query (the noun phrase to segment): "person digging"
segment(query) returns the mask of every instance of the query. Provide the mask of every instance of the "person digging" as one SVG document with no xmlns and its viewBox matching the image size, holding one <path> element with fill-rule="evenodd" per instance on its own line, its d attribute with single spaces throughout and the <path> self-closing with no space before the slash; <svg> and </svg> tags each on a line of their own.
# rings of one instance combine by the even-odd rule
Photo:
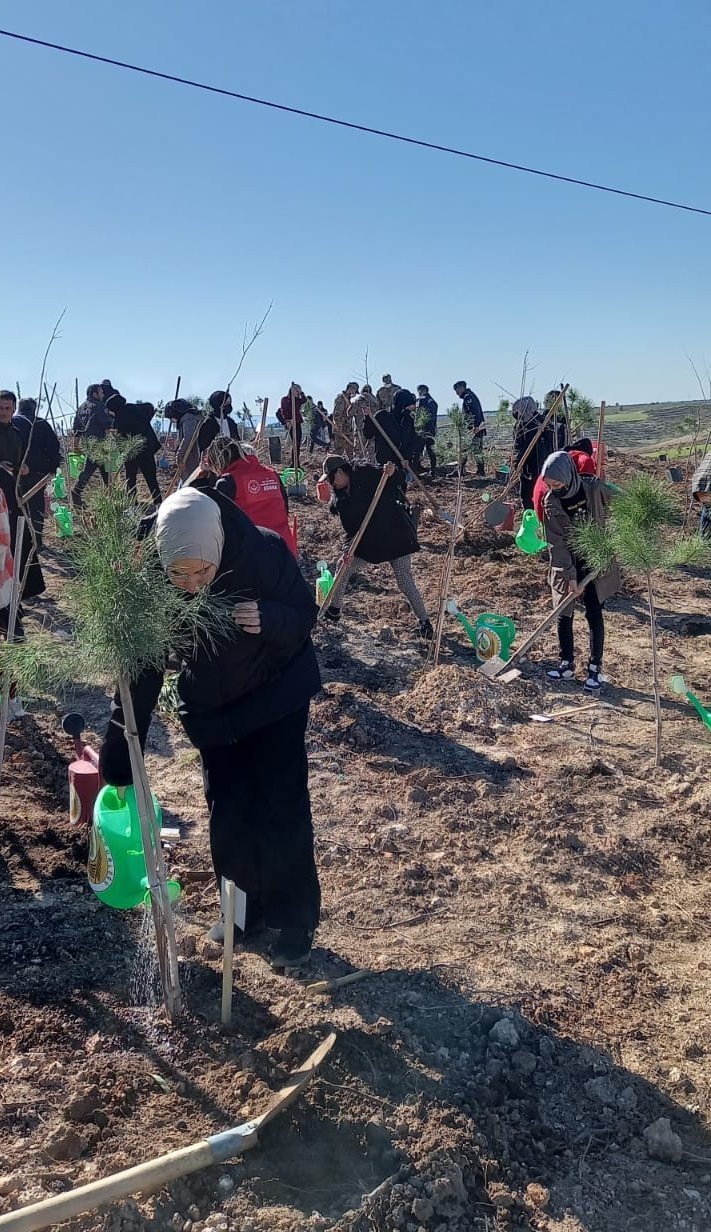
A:
<svg viewBox="0 0 711 1232">
<path fill-rule="evenodd" d="M 411 558 L 419 549 L 416 529 L 406 505 L 401 472 L 392 461 L 382 468 L 369 465 L 355 467 L 346 458 L 332 454 L 325 460 L 322 478 L 330 484 L 333 494 L 329 508 L 331 513 L 339 517 L 345 533 L 344 549 L 334 585 L 328 596 L 329 604 L 324 610 L 324 618 L 336 624 L 341 618 L 340 602 L 352 577 L 370 564 L 389 563 L 397 585 L 419 622 L 418 635 L 425 641 L 432 641 L 433 631 L 424 602 L 413 577 Z M 383 475 L 387 476 L 385 487 L 353 556 L 349 557 L 349 545 L 361 527 Z"/>
<path fill-rule="evenodd" d="M 318 614 L 314 598 L 291 552 L 278 534 L 257 527 L 225 494 L 185 487 L 164 500 L 154 521 L 159 559 L 170 581 L 189 597 L 206 588 L 232 606 L 234 625 L 175 653 L 181 663 L 177 683 L 179 717 L 191 742 L 199 750 L 209 812 L 210 844 L 215 877 L 230 879 L 247 895 L 245 938 L 268 926 L 278 932 L 270 957 L 275 969 L 299 967 L 309 959 L 320 912 L 320 888 L 315 862 L 305 738 L 310 700 L 321 688 L 320 674 L 310 635 Z M 104 782 L 123 788 L 132 780 L 121 706 L 117 695 L 99 759 Z M 163 681 L 163 670 L 145 670 L 131 687 L 140 741 L 143 748 Z M 224 921 L 210 931 L 211 940 L 224 941 Z"/>
<path fill-rule="evenodd" d="M 620 589 L 620 575 L 616 561 L 583 587 L 581 583 L 591 571 L 585 561 L 573 551 L 571 541 L 576 524 L 585 521 L 603 525 L 606 520 L 612 493 L 608 485 L 595 477 L 579 474 L 575 461 L 567 451 L 556 451 L 546 459 L 541 472 L 541 478 L 547 490 L 543 500 L 543 528 L 549 547 L 550 572 L 549 579 L 555 608 L 572 593 L 583 601 L 590 638 L 590 654 L 584 687 L 587 692 L 598 693 L 607 679 L 602 673 L 605 632 L 603 610 L 605 601 Z M 548 677 L 556 682 L 575 679 L 573 620 L 574 603 L 558 617 L 558 631 L 560 654 L 559 665 L 548 672 Z"/>
</svg>

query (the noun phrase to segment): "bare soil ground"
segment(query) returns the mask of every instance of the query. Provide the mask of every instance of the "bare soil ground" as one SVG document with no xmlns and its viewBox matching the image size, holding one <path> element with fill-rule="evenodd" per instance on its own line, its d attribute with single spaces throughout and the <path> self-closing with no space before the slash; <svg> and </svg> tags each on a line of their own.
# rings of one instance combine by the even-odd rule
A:
<svg viewBox="0 0 711 1232">
<path fill-rule="evenodd" d="M 579 684 L 550 689 L 543 669 L 556 651 L 550 639 L 534 651 L 519 683 L 492 685 L 476 674 L 473 651 L 458 623 L 447 624 L 440 665 L 427 673 L 410 614 L 385 568 L 369 571 L 347 596 L 341 627 L 316 631 L 325 689 L 313 705 L 309 742 L 313 807 L 325 905 L 310 980 L 370 967 L 370 979 L 321 995 L 271 972 L 259 945 L 236 955 L 235 1029 L 219 1029 L 220 953 L 204 936 L 218 909 L 215 885 L 193 875 L 210 868 L 198 756 L 169 719 L 157 717 L 150 738 L 149 768 L 154 791 L 184 836 L 169 853 L 172 866 L 187 874 L 178 920 L 186 1010 L 178 1026 L 168 1027 L 161 1012 L 143 912 L 115 913 L 95 900 L 85 880 L 86 835 L 67 823 L 67 740 L 58 731 L 59 706 L 40 701 L 12 730 L 0 805 L 0 1212 L 62 1191 L 250 1118 L 331 1027 L 339 1033 L 336 1047 L 313 1085 L 242 1160 L 193 1176 L 163 1192 L 73 1221 L 86 1232 L 328 1230 L 347 1232 L 471 1232 L 513 1227 L 562 1232 L 699 1232 L 711 1226 L 709 869 L 711 865 L 710 735 L 682 702 L 665 699 L 664 766 L 654 770 L 647 616 L 636 582 L 608 607 L 608 708 L 541 726 L 529 714 L 583 702 Z M 512 616 L 523 636 L 549 609 L 544 565 L 490 533 L 457 551 L 452 591 L 471 615 L 491 609 Z M 676 616 L 709 617 L 709 576 L 680 573 L 659 583 L 663 675 L 682 670 L 690 687 L 709 698 L 710 638 Z M 422 511 L 416 574 L 433 610 L 449 531 Z M 321 556 L 336 557 L 337 524 L 309 498 L 298 507 L 308 577 Z M 71 701 L 100 733 L 108 705 L 101 691 L 79 688 Z M 49 557 L 52 598 L 32 608 L 34 621 L 62 614 L 62 561 Z M 678 1137 L 653 1150 L 644 1131 L 662 1117 Z M 443 481 L 435 490 L 444 507 L 454 508 L 453 486 Z M 480 509 L 480 487 L 469 480 L 466 511 Z"/>
</svg>

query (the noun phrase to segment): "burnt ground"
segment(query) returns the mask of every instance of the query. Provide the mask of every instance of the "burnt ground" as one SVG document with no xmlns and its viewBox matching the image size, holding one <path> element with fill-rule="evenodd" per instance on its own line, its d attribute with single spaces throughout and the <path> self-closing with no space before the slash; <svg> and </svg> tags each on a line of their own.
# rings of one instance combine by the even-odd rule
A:
<svg viewBox="0 0 711 1232">
<path fill-rule="evenodd" d="M 562 1232 L 700 1231 L 711 1225 L 711 1185 L 708 891 L 711 844 L 710 734 L 681 702 L 664 697 L 664 766 L 654 770 L 648 629 L 642 590 L 633 579 L 608 611 L 607 696 L 612 706 L 543 726 L 529 714 L 583 703 L 579 684 L 549 688 L 544 669 L 556 650 L 551 638 L 535 649 L 515 685 L 490 684 L 476 673 L 472 648 L 458 623 L 447 623 L 439 667 L 427 670 L 410 615 L 385 568 L 371 570 L 349 593 L 340 627 L 316 631 L 325 689 L 313 706 L 309 740 L 312 798 L 325 908 L 309 980 L 370 968 L 370 978 L 324 995 L 271 972 L 258 945 L 236 954 L 234 1029 L 219 1029 L 221 954 L 204 936 L 218 909 L 209 863 L 199 761 L 169 716 L 157 716 L 150 739 L 149 776 L 170 822 L 182 828 L 168 858 L 186 882 L 177 920 L 186 1010 L 179 1024 L 169 1027 L 160 1008 L 145 913 L 115 913 L 95 900 L 85 880 L 86 835 L 67 823 L 67 740 L 58 729 L 63 700 L 39 699 L 10 731 L 8 768 L 0 803 L 0 1211 L 49 1196 L 248 1119 L 332 1027 L 338 1043 L 306 1094 L 264 1133 L 260 1146 L 237 1161 L 174 1183 L 168 1190 L 73 1220 L 89 1232 L 339 1229 L 343 1232 L 464 1232 L 513 1227 Z M 470 614 L 491 609 L 511 616 L 524 636 L 549 608 L 543 563 L 519 554 L 509 537 L 488 533 L 458 548 L 451 591 Z M 682 669 L 690 686 L 708 699 L 711 641 L 693 618 L 709 617 L 709 575 L 680 572 L 659 582 L 663 676 Z M 308 498 L 298 508 L 305 569 L 312 579 L 316 559 L 336 556 L 337 526 Z M 416 574 L 434 611 L 448 532 L 423 509 Z M 52 598 L 33 607 L 31 620 L 62 617 L 62 558 L 49 556 Z M 84 710 L 93 732 L 102 730 L 108 703 L 100 690 L 77 688 L 70 704 Z M 673 1133 L 654 1148 L 644 1130 L 666 1117 Z M 454 508 L 454 486 L 445 480 L 435 490 L 446 509 Z M 480 489 L 469 480 L 465 509 L 480 509 Z"/>
</svg>

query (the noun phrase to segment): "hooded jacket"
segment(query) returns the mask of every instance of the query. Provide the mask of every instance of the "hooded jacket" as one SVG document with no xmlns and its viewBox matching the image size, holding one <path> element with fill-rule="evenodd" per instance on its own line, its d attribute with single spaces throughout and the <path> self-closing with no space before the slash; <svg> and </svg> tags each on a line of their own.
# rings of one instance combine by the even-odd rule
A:
<svg viewBox="0 0 711 1232">
<path fill-rule="evenodd" d="M 419 550 L 416 529 L 407 508 L 402 483 L 402 472 L 397 472 L 387 482 L 367 528 L 357 547 L 356 557 L 370 563 L 377 564 L 408 556 Z M 383 474 L 379 467 L 365 465 L 350 469 L 350 490 L 335 491 L 329 510 L 339 516 L 345 533 L 346 549 L 361 525 Z"/>
<path fill-rule="evenodd" d="M 568 452 L 575 465 L 579 475 L 596 476 L 596 466 L 595 459 L 583 451 L 570 448 L 565 452 Z M 548 489 L 540 475 L 536 480 L 533 492 L 533 508 L 540 522 L 543 520 L 543 506 L 545 495 Z"/>
<path fill-rule="evenodd" d="M 141 437 L 144 443 L 142 452 L 146 451 L 155 454 L 161 447 L 152 425 L 152 421 L 155 414 L 155 407 L 149 402 L 128 403 L 122 395 L 116 391 L 107 400 L 107 409 L 114 415 L 114 428 L 119 435 L 124 437 L 135 436 Z"/>
<path fill-rule="evenodd" d="M 550 568 L 549 579 L 555 607 L 568 592 L 568 584 L 579 580 L 579 565 L 586 566 L 575 555 L 570 544 L 574 523 L 555 492 L 547 489 L 543 503 L 543 526 L 549 549 Z M 612 496 L 612 490 L 602 481 L 584 474 L 580 479 L 587 504 L 587 517 L 599 525 L 605 524 Z M 618 562 L 614 561 L 606 571 L 595 579 L 595 586 L 601 603 L 619 591 L 621 584 Z"/>
<path fill-rule="evenodd" d="M 91 439 L 101 440 L 105 438 L 107 433 L 112 426 L 112 419 L 103 401 L 87 398 L 77 410 L 74 423 L 74 430 L 75 434 Z"/>
<path fill-rule="evenodd" d="M 203 420 L 198 435 L 198 452 L 203 453 L 221 433 L 221 427 L 227 430 L 221 434 L 228 435 L 232 439 L 240 440 L 240 435 L 238 426 L 230 413 L 224 410 L 226 395 L 225 391 L 217 391 L 210 395 L 208 402 L 208 415 Z"/>
<path fill-rule="evenodd" d="M 259 635 L 244 633 L 235 626 L 234 633 L 194 646 L 182 663 L 178 678 L 179 716 L 188 737 L 198 749 L 226 746 L 301 709 L 321 688 L 320 674 L 310 635 L 317 618 L 316 602 L 295 560 L 279 536 L 270 531 L 257 528 L 226 496 L 213 490 L 206 492 L 219 506 L 224 533 L 224 545 L 218 573 L 210 588 L 212 593 L 234 601 L 256 600 L 259 604 L 262 628 Z M 131 782 L 127 745 L 121 727 L 123 717 L 117 696 L 99 758 L 104 781 L 121 787 Z M 162 685 L 163 671 L 145 671 L 131 688 L 142 748 Z"/>
</svg>

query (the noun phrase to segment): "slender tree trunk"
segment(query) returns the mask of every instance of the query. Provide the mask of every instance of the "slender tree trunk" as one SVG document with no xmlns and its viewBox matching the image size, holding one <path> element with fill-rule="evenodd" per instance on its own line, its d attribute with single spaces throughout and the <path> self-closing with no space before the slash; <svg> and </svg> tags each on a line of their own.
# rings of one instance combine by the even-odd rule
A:
<svg viewBox="0 0 711 1232">
<path fill-rule="evenodd" d="M 127 741 L 145 856 L 160 971 L 166 1010 L 170 1019 L 175 1020 L 181 1012 L 181 996 L 174 919 L 166 882 L 166 872 L 161 849 L 155 812 L 139 738 L 128 678 L 122 676 L 119 681 L 119 694 L 124 717 L 125 735 Z"/>
<path fill-rule="evenodd" d="M 658 664 L 655 603 L 653 590 L 652 575 L 648 571 L 646 575 L 650 623 L 650 629 L 652 656 L 653 682 L 656 718 L 655 741 L 655 766 L 660 768 L 661 760 L 662 714 Z"/>
<path fill-rule="evenodd" d="M 17 523 L 14 547 L 12 587 L 8 615 L 8 625 L 6 639 L 8 643 L 13 642 L 18 612 L 21 589 L 20 576 L 20 563 L 25 524 L 24 516 L 19 516 Z M 4 678 L 0 679 L 0 775 L 4 762 L 6 735 L 9 715 L 10 695 L 12 684 L 9 671 L 7 671 Z"/>
</svg>

